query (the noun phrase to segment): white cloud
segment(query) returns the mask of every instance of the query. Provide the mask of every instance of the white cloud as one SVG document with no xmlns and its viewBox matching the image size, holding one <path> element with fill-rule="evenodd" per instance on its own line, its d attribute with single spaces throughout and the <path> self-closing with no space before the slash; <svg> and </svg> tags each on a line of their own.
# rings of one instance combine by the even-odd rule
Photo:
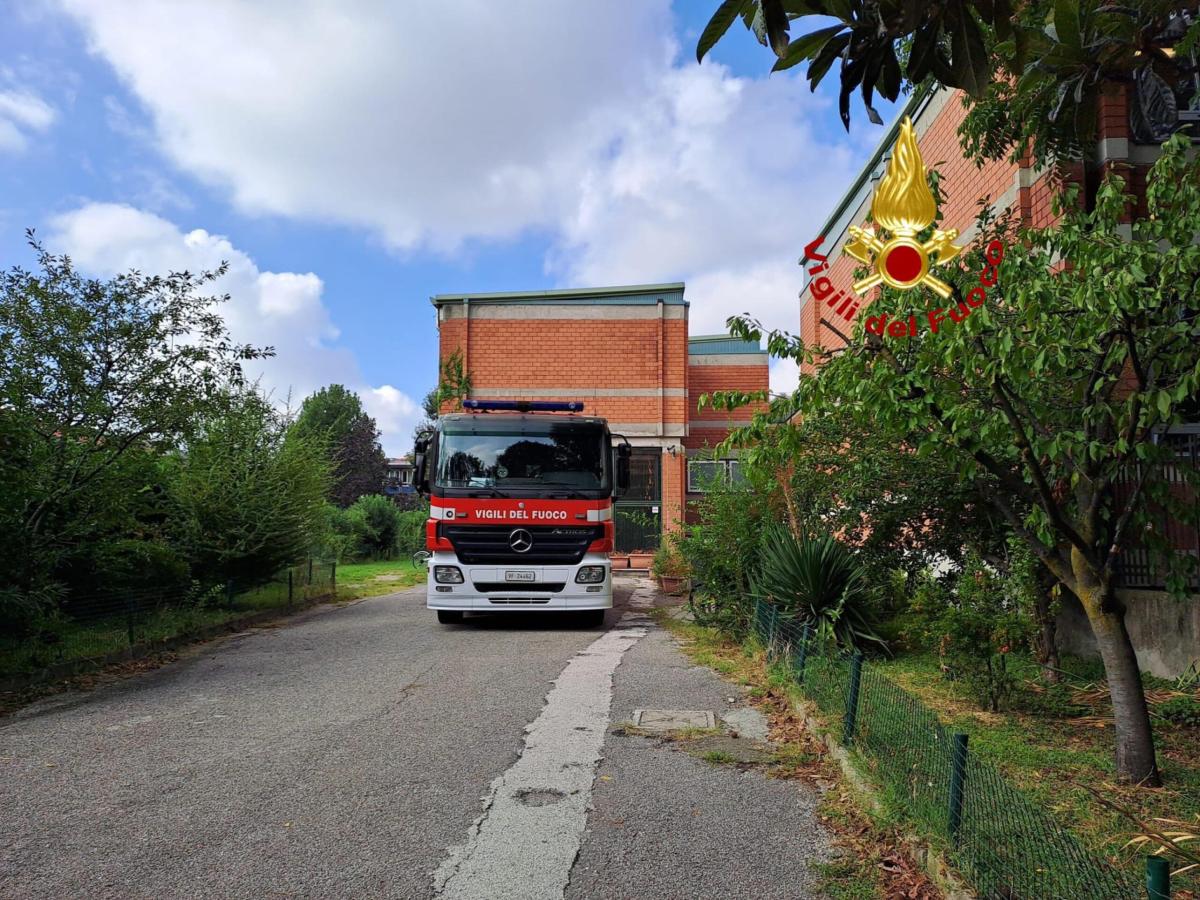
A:
<svg viewBox="0 0 1200 900">
<path fill-rule="evenodd" d="M 30 132 L 41 133 L 46 131 L 55 120 L 56 114 L 54 108 L 36 95 L 24 90 L 0 90 L 0 150 L 18 152 L 27 148 Z"/>
<path fill-rule="evenodd" d="M 506 240 L 533 229 L 548 238 L 547 271 L 565 286 L 686 280 L 694 333 L 723 330 L 727 315 L 748 311 L 772 328 L 798 329 L 801 271 L 796 261 L 854 174 L 854 161 L 831 109 L 794 74 L 747 80 L 712 62 L 699 67 L 672 37 L 669 0 L 464 1 L 454 4 L 398 4 L 377 0 L 240 3 L 235 0 L 127 0 L 56 0 L 82 25 L 92 50 L 108 60 L 144 107 L 160 147 L 180 168 L 225 190 L 241 211 L 352 225 L 402 252 L 453 252 L 468 240 Z M 792 377 L 784 366 L 774 378 L 783 386 Z"/>
<path fill-rule="evenodd" d="M 330 383 L 341 383 L 358 392 L 382 430 L 385 449 L 395 455 L 407 449 L 413 425 L 420 419 L 418 405 L 392 385 L 368 386 L 351 351 L 334 343 L 339 335 L 322 301 L 323 283 L 315 273 L 263 272 L 247 254 L 233 246 L 227 238 L 200 229 L 184 232 L 171 222 L 149 212 L 118 204 L 92 203 L 54 218 L 48 245 L 71 255 L 80 268 L 104 276 L 134 268 L 147 272 L 213 270 L 225 260 L 229 270 L 213 288 L 214 293 L 228 293 L 232 299 L 220 309 L 235 339 L 259 346 L 273 346 L 276 356 L 246 365 L 248 375 L 261 378 L 262 387 L 282 403 L 290 397 L 294 406 L 310 392 Z"/>
<path fill-rule="evenodd" d="M 629 122 L 617 151 L 590 169 L 579 214 L 570 224 L 551 264 L 572 284 L 630 280 L 659 281 L 682 277 L 687 281 L 693 332 L 722 331 L 727 316 L 747 312 L 771 328 L 797 331 L 801 271 L 796 261 L 853 174 L 851 154 L 814 128 L 824 108 L 799 79 L 780 75 L 768 81 L 735 78 L 719 65 L 683 65 L 668 72 L 644 99 Z"/>
<path fill-rule="evenodd" d="M 217 0 L 165 3 L 154 0 L 61 0 L 61 5 L 83 25 L 91 47 L 108 60 L 149 111 L 163 149 L 181 167 L 227 190 L 242 210 L 327 220 L 370 228 L 392 246 L 454 248 L 465 236 L 504 238 L 557 217 L 571 200 L 586 160 L 603 148 L 622 116 L 666 58 L 669 14 L 666 0 L 610 0 L 604 3 L 472 0 L 449 4 L 356 0 L 346 3 Z"/>
</svg>

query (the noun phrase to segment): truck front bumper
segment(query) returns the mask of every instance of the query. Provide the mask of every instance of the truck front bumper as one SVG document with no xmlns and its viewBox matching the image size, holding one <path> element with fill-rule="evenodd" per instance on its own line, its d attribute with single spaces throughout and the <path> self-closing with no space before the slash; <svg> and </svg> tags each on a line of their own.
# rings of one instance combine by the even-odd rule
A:
<svg viewBox="0 0 1200 900">
<path fill-rule="evenodd" d="M 579 564 L 572 566 L 550 565 L 463 565 L 452 552 L 435 552 L 430 559 L 427 586 L 427 607 L 434 610 L 485 611 L 573 610 L 606 609 L 612 608 L 612 583 L 610 562 L 606 555 L 587 553 Z M 603 582 L 582 585 L 575 580 L 579 570 L 588 566 L 601 566 L 604 570 Z M 463 583 L 440 583 L 435 580 L 436 566 L 454 566 L 463 573 Z"/>
</svg>

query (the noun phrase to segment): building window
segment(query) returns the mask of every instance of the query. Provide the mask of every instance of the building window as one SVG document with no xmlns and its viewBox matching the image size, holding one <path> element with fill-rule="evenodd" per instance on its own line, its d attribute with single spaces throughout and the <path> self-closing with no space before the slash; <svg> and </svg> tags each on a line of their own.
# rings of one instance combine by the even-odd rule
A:
<svg viewBox="0 0 1200 900">
<path fill-rule="evenodd" d="M 735 486 L 742 486 L 744 479 L 739 461 L 735 459 L 710 460 L 706 459 L 693 459 L 688 461 L 688 470 L 687 487 L 689 493 L 705 493 L 709 486 L 717 481 Z"/>
</svg>

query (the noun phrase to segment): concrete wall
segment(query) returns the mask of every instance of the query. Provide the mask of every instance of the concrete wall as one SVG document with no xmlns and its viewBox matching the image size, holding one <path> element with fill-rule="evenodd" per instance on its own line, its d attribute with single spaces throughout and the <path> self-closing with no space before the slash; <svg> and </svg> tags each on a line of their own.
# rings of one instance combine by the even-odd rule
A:
<svg viewBox="0 0 1200 900">
<path fill-rule="evenodd" d="M 1193 662 L 1200 660 L 1200 596 L 1179 602 L 1163 592 L 1128 590 L 1119 593 L 1127 608 L 1126 623 L 1142 669 L 1160 677 L 1173 678 L 1187 670 Z M 1076 599 L 1072 597 L 1063 603 L 1063 610 L 1058 619 L 1058 635 L 1061 650 L 1085 657 L 1098 656 L 1095 642 L 1084 612 Z"/>
</svg>

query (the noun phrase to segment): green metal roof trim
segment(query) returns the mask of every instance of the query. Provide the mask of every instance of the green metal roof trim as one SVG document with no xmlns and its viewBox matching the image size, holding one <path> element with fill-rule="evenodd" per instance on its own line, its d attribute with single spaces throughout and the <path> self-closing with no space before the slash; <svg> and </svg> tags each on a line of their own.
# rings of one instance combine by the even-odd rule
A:
<svg viewBox="0 0 1200 900">
<path fill-rule="evenodd" d="M 512 292 L 438 294 L 430 298 L 433 305 L 439 307 L 445 304 L 460 303 L 466 300 L 491 304 L 521 304 L 535 302 L 550 302 L 563 305 L 654 305 L 660 300 L 669 305 L 688 305 L 684 298 L 685 283 L 681 282 L 654 284 Z"/>
<path fill-rule="evenodd" d="M 727 334 L 721 335 L 701 335 L 688 338 L 688 355 L 739 354 L 764 353 L 759 343 L 755 341 L 740 339 Z"/>
</svg>

